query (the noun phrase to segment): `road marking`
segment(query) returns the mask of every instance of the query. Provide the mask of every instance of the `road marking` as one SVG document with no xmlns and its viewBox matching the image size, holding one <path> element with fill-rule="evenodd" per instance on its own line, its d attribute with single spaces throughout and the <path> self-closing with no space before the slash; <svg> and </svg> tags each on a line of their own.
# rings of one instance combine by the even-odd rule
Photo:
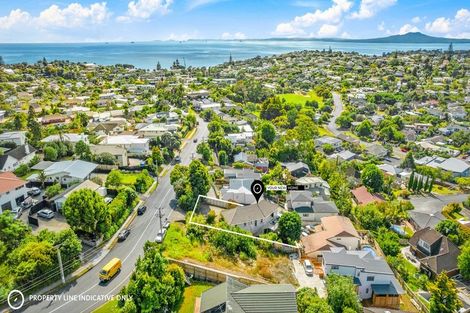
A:
<svg viewBox="0 0 470 313">
<path fill-rule="evenodd" d="M 127 260 L 128 258 L 137 247 L 143 236 L 152 222 L 155 217 L 155 215 L 152 216 L 152 217 L 139 238 L 134 247 L 129 253 L 123 261 L 123 262 Z M 73 301 L 69 300 L 50 312 L 51 313 L 55 312 L 56 311 L 66 305 Z M 97 287 L 99 285 L 94 285 L 78 295 L 80 296 L 88 292 L 92 289 Z M 118 284 L 119 285 L 115 287 L 109 292 L 111 293 L 115 289 L 127 279 L 133 272 L 133 270 L 132 270 L 129 275 L 125 277 L 125 279 Z M 172 189 L 168 189 L 168 190 L 163 198 L 160 202 L 160 204 L 165 200 L 171 190 Z M 98 302 L 96 302 L 92 305 L 94 305 Z"/>
</svg>

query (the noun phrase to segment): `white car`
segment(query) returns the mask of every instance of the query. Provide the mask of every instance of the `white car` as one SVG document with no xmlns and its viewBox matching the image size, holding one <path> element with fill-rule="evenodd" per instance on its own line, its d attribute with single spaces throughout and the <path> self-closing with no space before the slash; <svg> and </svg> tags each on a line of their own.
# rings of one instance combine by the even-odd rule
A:
<svg viewBox="0 0 470 313">
<path fill-rule="evenodd" d="M 158 231 L 155 241 L 158 243 L 162 243 L 164 238 L 166 234 L 166 230 L 168 229 L 163 228 L 163 229 Z"/>
<path fill-rule="evenodd" d="M 42 209 L 37 213 L 39 218 L 40 217 L 47 219 L 51 219 L 55 216 L 55 212 L 49 209 Z"/>
<path fill-rule="evenodd" d="M 307 275 L 309 276 L 313 276 L 313 267 L 310 261 L 308 260 L 304 260 L 303 263 L 304 268 Z"/>
</svg>

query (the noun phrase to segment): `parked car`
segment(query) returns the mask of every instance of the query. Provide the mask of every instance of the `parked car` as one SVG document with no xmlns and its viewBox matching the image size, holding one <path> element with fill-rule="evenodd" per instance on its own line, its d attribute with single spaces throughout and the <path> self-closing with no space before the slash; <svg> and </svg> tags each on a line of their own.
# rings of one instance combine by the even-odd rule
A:
<svg viewBox="0 0 470 313">
<path fill-rule="evenodd" d="M 131 230 L 127 228 L 125 229 L 124 229 L 119 233 L 118 237 L 118 241 L 121 242 L 125 240 L 126 240 L 126 239 L 130 234 Z"/>
<path fill-rule="evenodd" d="M 195 137 L 193 140 L 194 143 L 197 143 L 198 141 L 197 137 L 196 139 Z"/>
<path fill-rule="evenodd" d="M 165 221 L 164 225 L 163 223 L 163 227 L 166 231 L 169 227 L 170 225 L 170 222 L 169 221 Z"/>
<path fill-rule="evenodd" d="M 163 240 L 166 234 L 167 229 L 163 228 L 164 229 L 159 230 L 156 237 L 155 241 L 158 243 L 164 242 L 163 241 Z"/>
<path fill-rule="evenodd" d="M 175 163 L 180 163 L 181 161 L 181 157 L 180 156 L 176 156 L 174 160 L 175 160 Z"/>
<path fill-rule="evenodd" d="M 31 196 L 37 196 L 41 194 L 41 189 L 37 187 L 34 187 L 29 190 L 28 190 L 27 194 Z"/>
<path fill-rule="evenodd" d="M 146 206 L 141 206 L 140 208 L 139 206 L 137 213 L 138 215 L 142 215 L 146 212 L 147 208 Z"/>
<path fill-rule="evenodd" d="M 23 209 L 27 209 L 31 207 L 34 203 L 33 199 L 31 197 L 27 197 L 24 201 L 21 202 L 21 206 Z"/>
<path fill-rule="evenodd" d="M 305 271 L 308 276 L 312 276 L 313 274 L 313 268 L 311 262 L 309 260 L 305 260 L 304 259 L 303 264 Z"/>
<path fill-rule="evenodd" d="M 13 214 L 15 219 L 17 219 L 21 216 L 23 212 L 23 208 L 20 206 L 17 207 L 11 210 L 12 214 Z"/>
<path fill-rule="evenodd" d="M 55 216 L 55 212 L 49 209 L 42 209 L 37 213 L 39 218 L 40 217 L 47 219 L 51 219 Z"/>
</svg>

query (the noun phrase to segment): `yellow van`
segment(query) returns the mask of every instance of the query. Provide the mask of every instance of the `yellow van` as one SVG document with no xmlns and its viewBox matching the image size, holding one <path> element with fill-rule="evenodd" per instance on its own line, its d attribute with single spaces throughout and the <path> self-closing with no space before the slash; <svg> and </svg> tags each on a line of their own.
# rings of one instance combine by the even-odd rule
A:
<svg viewBox="0 0 470 313">
<path fill-rule="evenodd" d="M 106 264 L 101 270 L 99 275 L 100 281 L 105 282 L 110 280 L 120 271 L 122 264 L 120 259 L 118 258 L 114 258 Z"/>
</svg>

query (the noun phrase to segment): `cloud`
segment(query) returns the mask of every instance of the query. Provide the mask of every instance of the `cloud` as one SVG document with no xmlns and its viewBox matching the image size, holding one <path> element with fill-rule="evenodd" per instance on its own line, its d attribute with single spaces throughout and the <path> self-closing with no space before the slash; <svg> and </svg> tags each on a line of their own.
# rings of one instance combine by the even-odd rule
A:
<svg viewBox="0 0 470 313">
<path fill-rule="evenodd" d="M 275 35 L 284 35 L 286 36 L 301 35 L 305 34 L 305 29 L 313 26 L 321 22 L 326 22 L 317 31 L 324 33 L 332 32 L 333 28 L 336 27 L 336 33 L 339 29 L 339 26 L 343 18 L 344 14 L 350 10 L 353 4 L 353 2 L 346 0 L 333 0 L 332 6 L 324 10 L 317 9 L 312 13 L 307 13 L 301 16 L 296 16 L 292 21 L 278 24 L 275 31 L 272 33 Z"/>
<path fill-rule="evenodd" d="M 408 24 L 404 24 L 399 30 L 399 34 L 402 35 L 411 32 L 418 32 L 420 31 L 419 28 L 414 25 Z"/>
<path fill-rule="evenodd" d="M 33 16 L 28 12 L 17 9 L 11 11 L 9 15 L 0 17 L 0 29 L 7 29 L 18 28 L 26 29 L 27 26 L 29 30 L 33 27 L 36 27 L 40 29 L 61 28 L 75 28 L 84 27 L 91 24 L 100 24 L 105 22 L 110 15 L 110 13 L 107 8 L 106 2 L 99 3 L 94 3 L 87 6 L 83 6 L 79 3 L 72 3 L 67 6 L 62 8 L 54 4 L 40 12 L 38 16 Z"/>
<path fill-rule="evenodd" d="M 414 17 L 413 17 L 411 21 L 415 24 L 417 24 L 421 22 L 421 18 L 418 16 Z"/>
<path fill-rule="evenodd" d="M 382 32 L 385 31 L 385 23 L 383 20 L 377 27 L 378 30 Z"/>
<path fill-rule="evenodd" d="M 341 26 L 342 25 L 335 25 L 327 24 L 323 24 L 318 31 L 317 35 L 320 37 L 328 37 L 333 36 L 337 34 Z"/>
<path fill-rule="evenodd" d="M 9 29 L 18 25 L 22 24 L 29 23 L 31 19 L 31 15 L 27 12 L 20 9 L 16 9 L 11 11 L 10 11 L 9 15 L 0 17 L 0 29 Z"/>
<path fill-rule="evenodd" d="M 152 16 L 157 13 L 164 14 L 168 13 L 172 4 L 173 4 L 173 0 L 138 0 L 134 1 L 130 1 L 128 4 L 128 9 L 126 15 L 118 16 L 115 21 L 122 22 L 128 22 L 134 19 L 148 19 Z"/>
<path fill-rule="evenodd" d="M 469 38 L 470 30 L 470 10 L 462 8 L 455 13 L 454 17 L 438 17 L 432 21 L 425 24 L 425 29 L 429 32 L 435 34 L 442 35 L 448 37 Z"/>
<path fill-rule="evenodd" d="M 232 34 L 228 32 L 223 32 L 221 36 L 221 39 L 228 40 L 234 40 L 232 39 L 238 40 L 242 40 L 247 38 L 247 37 L 244 33 L 240 32 L 237 32 Z"/>
<path fill-rule="evenodd" d="M 350 17 L 354 19 L 365 19 L 370 18 L 376 15 L 378 12 L 394 5 L 397 3 L 397 0 L 362 0 L 358 11 L 352 13 Z"/>
</svg>

